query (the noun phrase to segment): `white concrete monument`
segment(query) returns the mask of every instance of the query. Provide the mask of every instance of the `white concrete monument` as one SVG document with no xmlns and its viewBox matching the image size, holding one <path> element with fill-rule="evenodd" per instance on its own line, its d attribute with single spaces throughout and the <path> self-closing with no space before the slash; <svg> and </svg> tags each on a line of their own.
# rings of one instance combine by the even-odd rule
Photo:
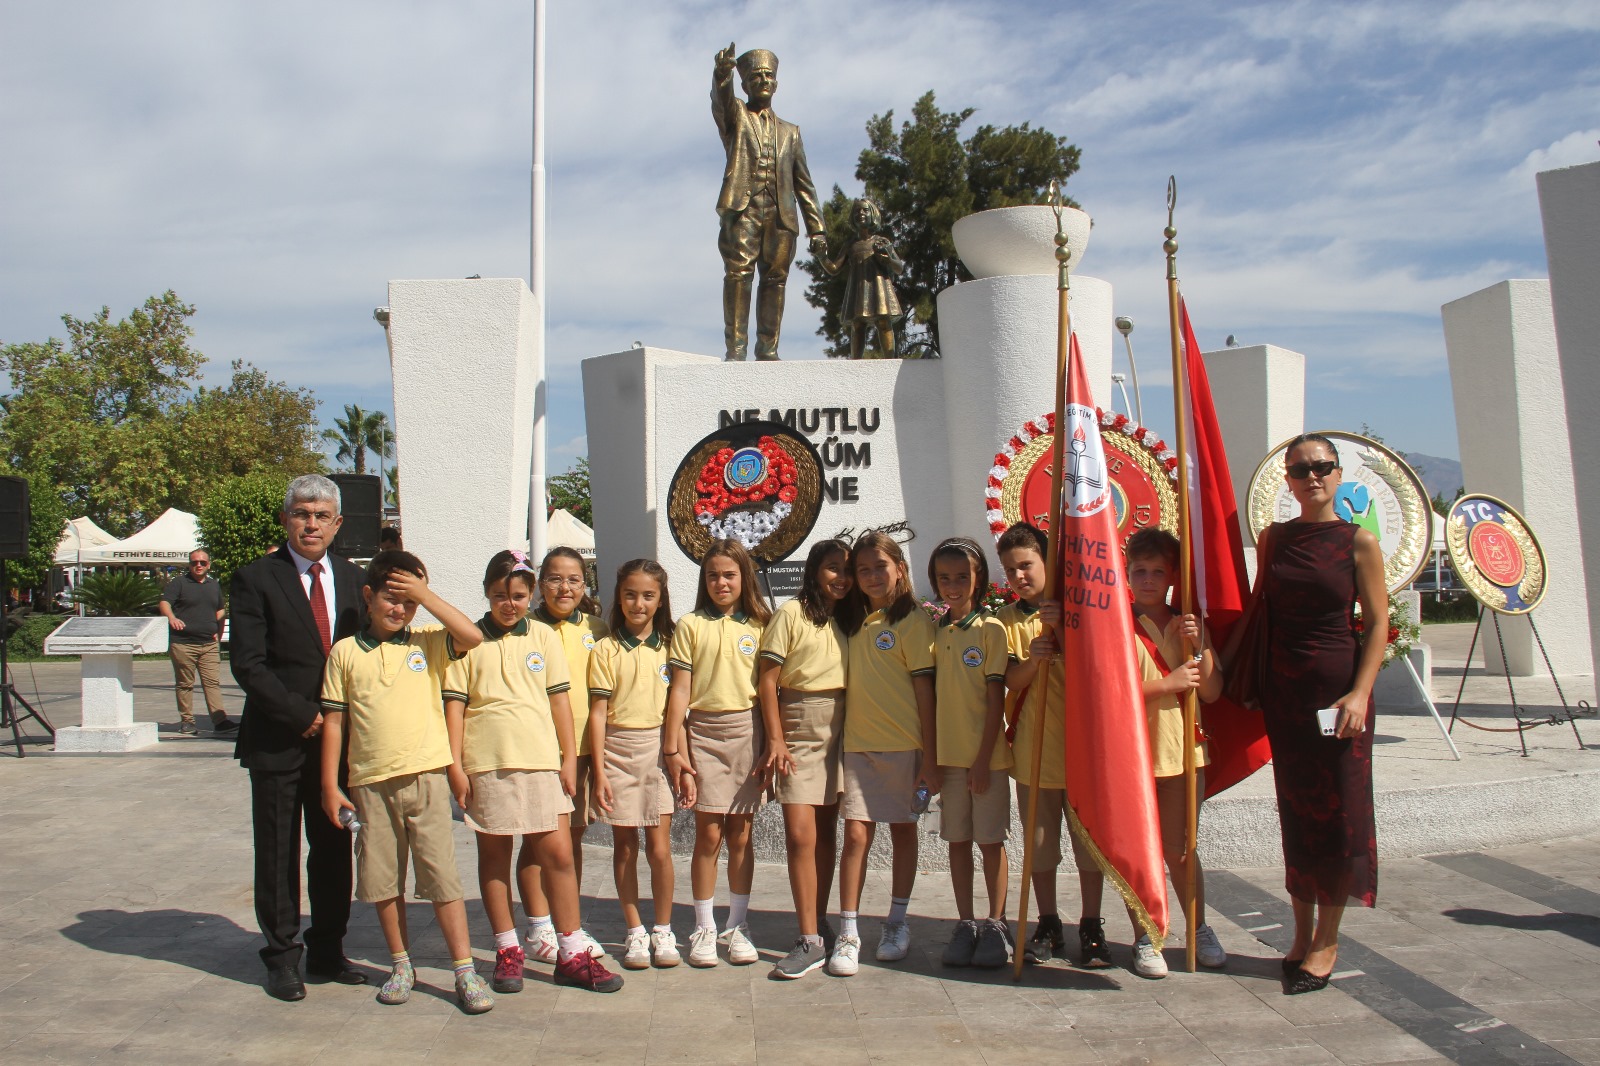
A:
<svg viewBox="0 0 1600 1066">
<path fill-rule="evenodd" d="M 1202 353 L 1234 486 L 1247 558 L 1254 564 L 1254 546 L 1247 517 L 1247 500 L 1251 478 L 1259 462 L 1279 444 L 1305 431 L 1305 355 L 1272 345 L 1252 345 Z"/>
<path fill-rule="evenodd" d="M 82 725 L 56 728 L 54 749 L 61 752 L 128 752 L 157 744 L 159 728 L 154 721 L 136 722 L 133 717 L 133 655 L 167 652 L 169 625 L 162 617 L 99 618 L 70 618 L 44 640 L 45 655 L 80 655 Z"/>
<path fill-rule="evenodd" d="M 1464 484 L 1468 491 L 1493 495 L 1519 510 L 1539 537 L 1549 570 L 1546 595 L 1534 614 L 1556 675 L 1593 674 L 1587 589 L 1575 494 L 1573 456 L 1568 447 L 1570 387 L 1565 402 L 1548 281 L 1543 280 L 1506 280 L 1442 306 Z M 1521 620 L 1502 620 L 1505 662 L 1491 633 L 1479 641 L 1488 673 L 1520 676 L 1545 672 L 1530 626 Z"/>
<path fill-rule="evenodd" d="M 1577 519 L 1575 529 L 1549 530 L 1535 526 L 1547 551 L 1556 537 L 1570 536 L 1574 553 L 1582 543 L 1589 549 L 1583 554 L 1586 586 L 1592 593 L 1600 589 L 1600 464 L 1600 421 L 1594 408 L 1600 396 L 1600 162 L 1539 173 L 1537 179 L 1550 279 L 1550 292 L 1562 380 Z M 1591 597 L 1587 609 L 1591 670 L 1600 662 L 1600 594 Z"/>
</svg>

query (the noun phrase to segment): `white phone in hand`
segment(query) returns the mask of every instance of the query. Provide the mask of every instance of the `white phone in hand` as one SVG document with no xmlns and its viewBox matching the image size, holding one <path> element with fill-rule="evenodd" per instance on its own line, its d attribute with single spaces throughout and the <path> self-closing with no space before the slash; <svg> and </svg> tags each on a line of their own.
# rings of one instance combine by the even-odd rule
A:
<svg viewBox="0 0 1600 1066">
<path fill-rule="evenodd" d="M 1335 736 L 1341 708 L 1335 707 L 1329 707 L 1316 710 L 1320 732 L 1324 736 L 1330 737 Z"/>
</svg>

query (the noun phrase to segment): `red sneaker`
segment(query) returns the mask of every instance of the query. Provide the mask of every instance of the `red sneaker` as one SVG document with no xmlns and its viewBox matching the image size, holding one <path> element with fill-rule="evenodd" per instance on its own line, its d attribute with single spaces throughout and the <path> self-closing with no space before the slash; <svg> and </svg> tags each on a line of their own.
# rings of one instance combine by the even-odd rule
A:
<svg viewBox="0 0 1600 1066">
<path fill-rule="evenodd" d="M 496 963 L 491 984 L 494 991 L 500 993 L 519 993 L 523 987 L 524 952 L 521 947 L 513 946 L 499 949 L 496 958 Z"/>
<path fill-rule="evenodd" d="M 621 976 L 610 971 L 594 957 L 585 952 L 580 952 L 556 964 L 554 977 L 557 984 L 583 988 L 596 992 L 607 993 L 619 990 L 624 982 Z"/>
</svg>

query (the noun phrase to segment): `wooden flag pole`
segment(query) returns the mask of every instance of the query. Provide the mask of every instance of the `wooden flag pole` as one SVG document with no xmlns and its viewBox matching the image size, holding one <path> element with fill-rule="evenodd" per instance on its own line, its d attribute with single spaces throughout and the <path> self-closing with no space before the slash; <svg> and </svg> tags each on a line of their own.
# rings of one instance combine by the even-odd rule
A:
<svg viewBox="0 0 1600 1066">
<path fill-rule="evenodd" d="M 1178 520 L 1180 575 L 1177 600 L 1180 617 L 1194 612 L 1194 581 L 1190 518 L 1191 510 L 1188 441 L 1188 414 L 1185 403 L 1185 365 L 1179 313 L 1179 293 L 1176 257 L 1178 246 L 1173 218 L 1176 199 L 1176 183 L 1175 176 L 1169 178 L 1167 198 L 1168 223 L 1164 230 L 1171 342 L 1177 454 L 1180 466 Z M 1197 969 L 1195 933 L 1197 926 L 1196 859 L 1198 823 L 1197 771 L 1194 752 L 1197 723 L 1197 693 L 1192 688 L 1182 695 L 1183 774 L 1185 799 L 1184 874 L 1182 892 L 1185 922 L 1185 965 L 1190 974 Z M 1185 648 L 1190 655 L 1200 655 L 1202 648 Z"/>
<path fill-rule="evenodd" d="M 1064 435 L 1066 396 L 1071 325 L 1069 305 L 1069 266 L 1071 252 L 1062 219 L 1063 203 L 1060 181 L 1052 178 L 1049 188 L 1049 201 L 1054 210 L 1057 226 L 1055 255 L 1058 263 L 1058 334 L 1050 497 L 1049 550 L 1046 555 L 1045 598 L 1060 601 L 1059 536 L 1064 524 L 1062 517 L 1062 472 L 1064 468 Z M 1048 712 L 1047 697 L 1051 664 L 1048 660 L 1036 672 L 1029 697 L 1034 707 L 1037 729 L 1032 762 L 1028 807 L 1025 818 L 1024 847 L 1013 979 L 1020 982 L 1024 964 L 1023 944 L 1026 939 L 1034 839 L 1037 825 L 1044 736 L 1044 716 Z M 1050 634 L 1051 628 L 1045 627 L 1041 634 Z"/>
</svg>

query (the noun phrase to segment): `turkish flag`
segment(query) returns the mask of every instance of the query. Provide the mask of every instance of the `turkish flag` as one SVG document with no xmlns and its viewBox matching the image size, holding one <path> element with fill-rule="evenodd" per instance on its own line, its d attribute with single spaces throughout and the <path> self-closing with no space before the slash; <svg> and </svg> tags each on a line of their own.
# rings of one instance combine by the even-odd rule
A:
<svg viewBox="0 0 1600 1066">
<path fill-rule="evenodd" d="M 1049 533 L 1056 559 L 1063 618 L 1058 637 L 1065 669 L 1066 791 L 1073 827 L 1159 949 L 1168 927 L 1167 897 L 1149 740 L 1115 511 L 1094 402 L 1087 385 L 1075 335 L 1071 341 L 1065 411 L 1055 430 L 1064 436 L 1061 526 Z"/>
<path fill-rule="evenodd" d="M 1190 489 L 1189 529 L 1199 609 L 1210 631 L 1214 652 L 1224 646 L 1232 628 L 1242 614 L 1250 593 L 1235 495 L 1220 428 L 1217 421 L 1206 370 L 1186 307 L 1180 302 L 1181 327 L 1185 359 L 1184 390 L 1179 406 L 1186 421 L 1188 454 L 1185 461 Z M 1242 708 L 1224 696 L 1200 709 L 1209 744 L 1210 764 L 1206 771 L 1206 797 L 1213 796 L 1244 779 L 1271 760 L 1271 752 L 1261 713 Z"/>
</svg>

